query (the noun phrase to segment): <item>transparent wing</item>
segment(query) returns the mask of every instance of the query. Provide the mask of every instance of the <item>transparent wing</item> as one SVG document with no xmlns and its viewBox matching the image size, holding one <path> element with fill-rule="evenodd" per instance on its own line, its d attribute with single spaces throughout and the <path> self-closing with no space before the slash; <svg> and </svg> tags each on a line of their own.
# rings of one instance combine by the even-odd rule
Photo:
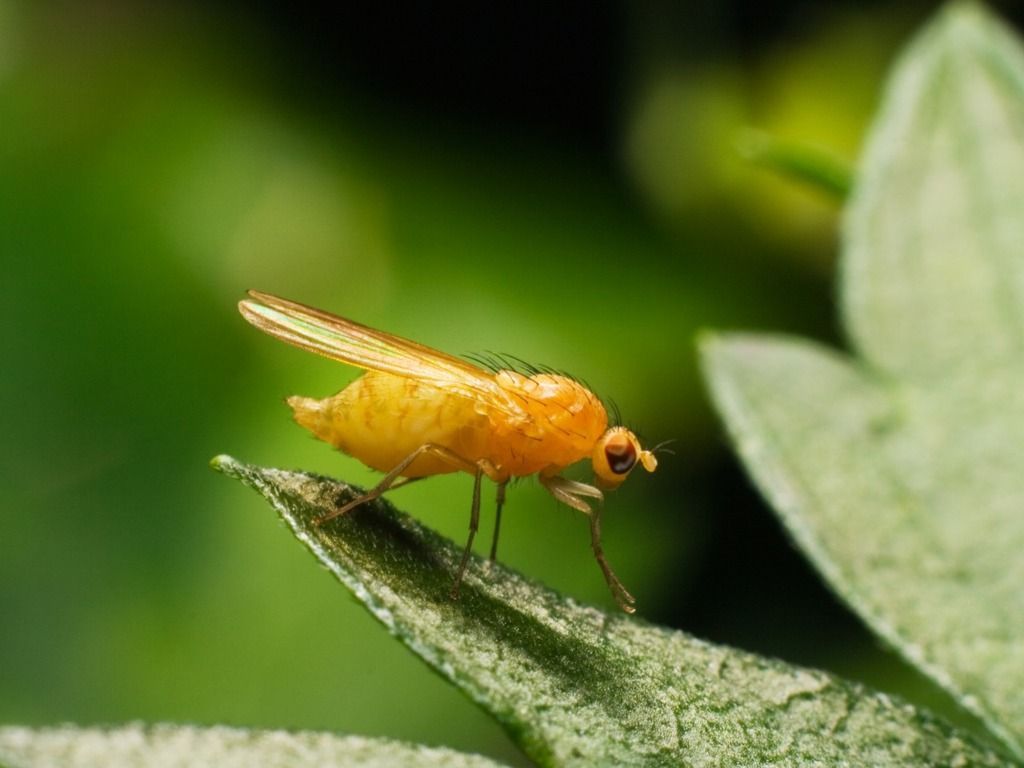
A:
<svg viewBox="0 0 1024 768">
<path fill-rule="evenodd" d="M 239 302 L 239 310 L 247 321 L 264 332 L 300 348 L 353 366 L 436 383 L 451 392 L 478 399 L 486 405 L 511 415 L 522 415 L 520 411 L 496 383 L 493 374 L 466 361 L 417 343 L 296 302 L 256 291 L 248 291 L 249 299 Z"/>
</svg>

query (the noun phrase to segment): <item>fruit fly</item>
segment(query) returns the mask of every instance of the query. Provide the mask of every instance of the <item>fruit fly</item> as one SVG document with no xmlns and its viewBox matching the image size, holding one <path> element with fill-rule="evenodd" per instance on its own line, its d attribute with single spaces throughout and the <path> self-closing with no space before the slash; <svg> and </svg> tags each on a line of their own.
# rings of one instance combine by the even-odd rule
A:
<svg viewBox="0 0 1024 768">
<path fill-rule="evenodd" d="M 485 476 L 497 484 L 496 518 L 489 559 L 495 558 L 506 487 L 511 479 L 534 474 L 555 499 L 589 516 L 592 551 L 614 597 L 623 610 L 633 613 L 635 600 L 611 569 L 601 546 L 600 517 L 604 491 L 618 487 L 638 463 L 652 473 L 658 464 L 653 452 L 642 448 L 636 435 L 624 426 L 609 426 L 607 411 L 597 396 L 575 379 L 557 373 L 535 370 L 521 372 L 495 365 L 493 370 L 311 307 L 252 290 L 238 306 L 243 317 L 255 327 L 290 344 L 367 371 L 338 393 L 323 400 L 296 396 L 287 398 L 296 422 L 327 443 L 386 475 L 373 489 L 316 520 L 319 525 L 383 495 L 386 491 L 431 475 L 462 471 L 474 477 L 469 533 L 452 589 L 452 597 L 457 598 L 479 523 L 481 480 Z M 565 468 L 588 457 L 593 465 L 594 486 L 560 476 Z"/>
</svg>

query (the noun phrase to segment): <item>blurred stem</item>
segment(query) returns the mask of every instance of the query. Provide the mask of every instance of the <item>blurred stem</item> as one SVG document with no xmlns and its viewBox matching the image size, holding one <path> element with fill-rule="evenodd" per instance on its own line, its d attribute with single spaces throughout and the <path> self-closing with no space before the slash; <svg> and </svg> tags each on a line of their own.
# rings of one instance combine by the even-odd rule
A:
<svg viewBox="0 0 1024 768">
<path fill-rule="evenodd" d="M 736 140 L 737 151 L 749 162 L 772 170 L 781 175 L 807 183 L 824 191 L 837 201 L 843 201 L 849 194 L 852 184 L 852 171 L 848 164 L 829 151 L 801 142 L 783 140 L 757 129 L 744 129 Z"/>
</svg>

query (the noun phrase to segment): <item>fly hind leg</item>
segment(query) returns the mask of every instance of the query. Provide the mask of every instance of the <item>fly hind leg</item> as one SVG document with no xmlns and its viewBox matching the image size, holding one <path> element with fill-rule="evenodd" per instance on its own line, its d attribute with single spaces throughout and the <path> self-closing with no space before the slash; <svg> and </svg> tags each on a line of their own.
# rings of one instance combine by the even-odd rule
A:
<svg viewBox="0 0 1024 768">
<path fill-rule="evenodd" d="M 474 484 L 468 537 L 463 552 L 450 593 L 452 600 L 458 599 L 460 592 L 461 583 L 467 568 L 472 549 L 472 545 L 479 525 L 479 514 L 481 490 L 481 484 L 483 469 L 478 466 L 474 474 Z"/>
<path fill-rule="evenodd" d="M 400 479 L 403 472 L 408 469 L 416 459 L 425 454 L 432 454 L 467 472 L 474 473 L 479 469 L 474 463 L 456 454 L 443 446 L 427 443 L 416 449 L 385 475 L 383 479 L 374 487 L 363 494 L 332 511 L 315 519 L 315 524 L 322 525 L 330 520 L 343 515 L 355 508 L 378 498 L 388 491 L 414 481 L 421 478 L 406 478 Z"/>
<path fill-rule="evenodd" d="M 451 590 L 452 599 L 458 598 L 461 583 L 467 567 L 479 521 L 481 481 L 484 474 L 497 480 L 498 473 L 495 467 L 485 459 L 474 462 L 459 455 L 444 446 L 428 443 L 419 447 L 386 474 L 377 486 L 335 510 L 316 519 L 315 523 L 319 525 L 344 514 L 356 507 L 376 499 L 389 490 L 419 479 L 415 478 L 399 479 L 402 474 L 416 459 L 425 454 L 429 454 L 441 459 L 455 467 L 474 475 L 474 487 L 468 537 Z M 505 481 L 499 481 L 499 523 L 500 521 L 500 501 L 503 501 Z"/>
<path fill-rule="evenodd" d="M 603 497 L 601 490 L 593 486 L 556 475 L 545 477 L 542 473 L 540 480 L 543 486 L 559 501 L 587 515 L 590 523 L 592 551 L 612 594 L 619 606 L 627 613 L 635 613 L 635 599 L 618 578 L 607 561 L 601 542 L 600 516 L 602 511 Z M 596 500 L 595 509 L 584 498 L 592 498 Z"/>
</svg>

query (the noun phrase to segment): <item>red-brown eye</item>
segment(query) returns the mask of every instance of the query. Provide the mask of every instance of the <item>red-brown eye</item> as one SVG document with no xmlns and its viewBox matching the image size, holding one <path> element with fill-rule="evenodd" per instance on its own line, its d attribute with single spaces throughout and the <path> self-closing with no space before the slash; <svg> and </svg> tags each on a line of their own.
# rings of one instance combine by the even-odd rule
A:
<svg viewBox="0 0 1024 768">
<path fill-rule="evenodd" d="M 636 450 L 631 442 L 626 441 L 621 443 L 609 443 L 605 448 L 605 456 L 610 469 L 616 474 L 625 474 L 629 472 L 635 464 L 637 459 Z"/>
</svg>

